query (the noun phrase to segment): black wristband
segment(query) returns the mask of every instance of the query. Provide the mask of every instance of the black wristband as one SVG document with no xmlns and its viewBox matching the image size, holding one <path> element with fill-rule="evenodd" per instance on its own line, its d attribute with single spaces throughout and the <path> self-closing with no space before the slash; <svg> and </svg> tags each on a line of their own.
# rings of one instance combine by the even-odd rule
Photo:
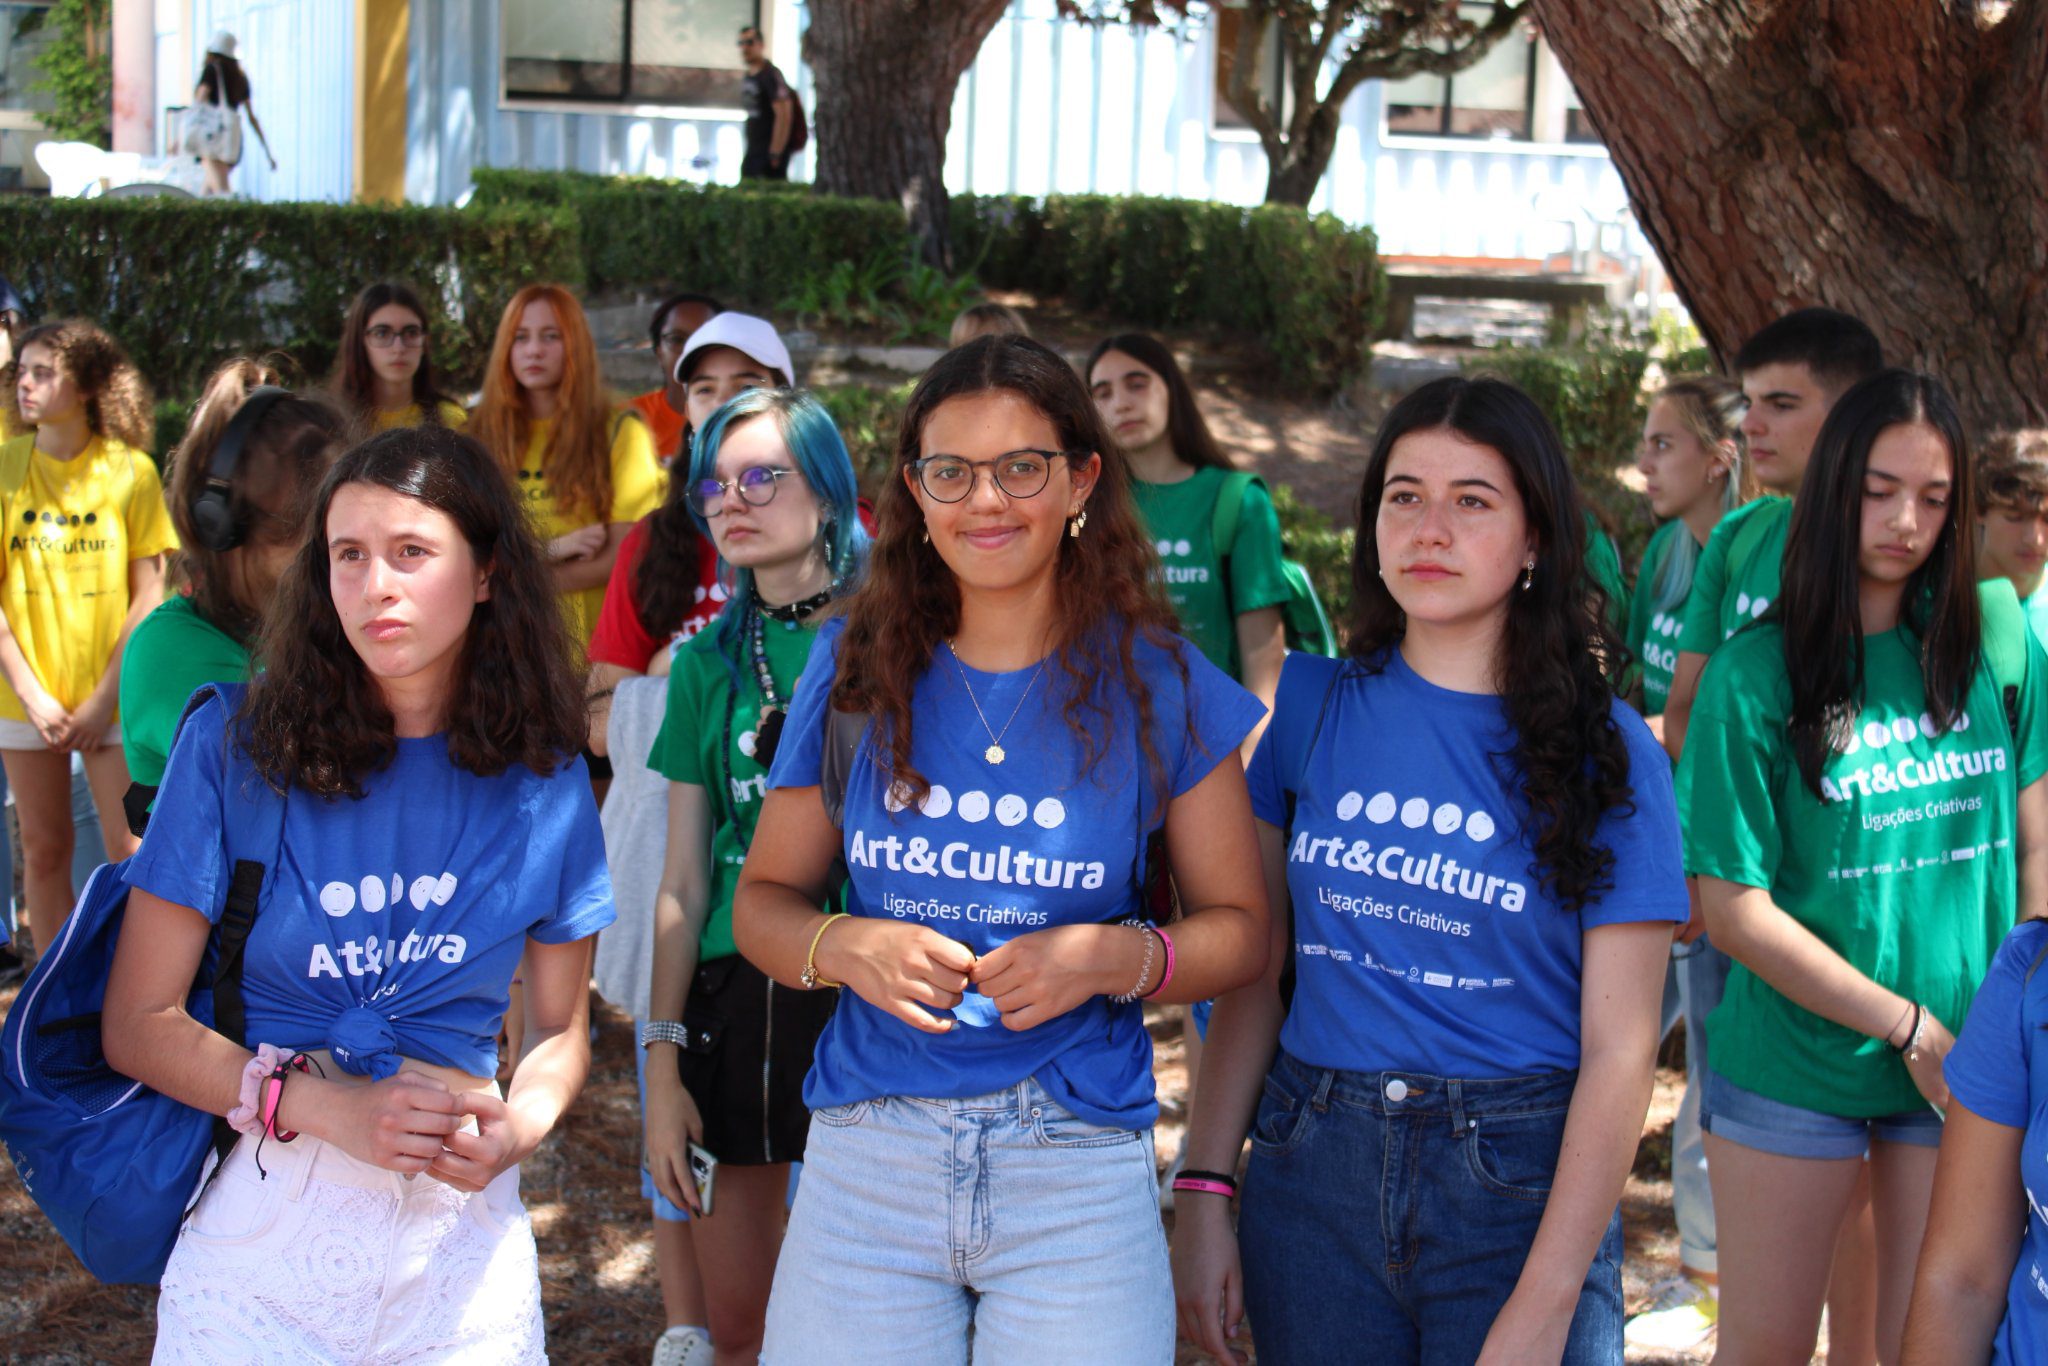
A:
<svg viewBox="0 0 2048 1366">
<path fill-rule="evenodd" d="M 1227 1185 L 1234 1191 L 1238 1184 L 1234 1176 L 1211 1171 L 1184 1168 L 1175 1174 L 1176 1179 L 1189 1178 L 1216 1182 Z"/>
</svg>

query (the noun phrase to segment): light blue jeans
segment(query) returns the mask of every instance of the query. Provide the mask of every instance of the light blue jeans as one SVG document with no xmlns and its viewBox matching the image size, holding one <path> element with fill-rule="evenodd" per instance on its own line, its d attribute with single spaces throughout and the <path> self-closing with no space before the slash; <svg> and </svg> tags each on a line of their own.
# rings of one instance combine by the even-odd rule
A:
<svg viewBox="0 0 2048 1366">
<path fill-rule="evenodd" d="M 1673 1206 L 1681 1244 L 1681 1263 L 1687 1268 L 1712 1274 L 1718 1271 L 1716 1226 L 1699 1114 L 1708 1055 L 1706 1020 L 1722 999 L 1732 963 L 1704 934 L 1689 944 L 1674 944 L 1672 964 L 1686 1029 L 1686 1088 L 1672 1128 Z"/>
<path fill-rule="evenodd" d="M 991 1095 L 949 1101 L 893 1097 L 814 1111 L 802 1180 L 775 1272 L 761 1360 L 769 1366 L 807 1366 L 828 1360 L 942 1366 L 1039 1362 L 1166 1366 L 1176 1349 L 1173 1295 L 1159 1212 L 1151 1132 L 1101 1127 L 1076 1118 L 1029 1080 Z"/>
</svg>

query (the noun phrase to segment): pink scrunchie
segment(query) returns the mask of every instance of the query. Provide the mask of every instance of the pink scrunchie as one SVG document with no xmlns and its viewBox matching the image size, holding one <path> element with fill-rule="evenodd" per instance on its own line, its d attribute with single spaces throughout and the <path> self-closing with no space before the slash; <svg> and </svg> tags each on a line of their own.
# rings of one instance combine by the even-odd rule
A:
<svg viewBox="0 0 2048 1366">
<path fill-rule="evenodd" d="M 238 1132 L 253 1137 L 261 1136 L 267 1130 L 260 1113 L 260 1099 L 263 1082 L 282 1067 L 294 1054 L 285 1052 L 268 1043 L 258 1044 L 255 1056 L 244 1066 L 241 1079 L 239 1103 L 225 1115 L 227 1123 Z"/>
</svg>

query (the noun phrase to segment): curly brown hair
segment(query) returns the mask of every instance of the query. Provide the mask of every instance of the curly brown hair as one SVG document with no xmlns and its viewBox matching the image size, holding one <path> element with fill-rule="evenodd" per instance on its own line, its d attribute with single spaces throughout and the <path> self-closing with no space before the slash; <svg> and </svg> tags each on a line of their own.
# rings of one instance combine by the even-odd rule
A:
<svg viewBox="0 0 2048 1366">
<path fill-rule="evenodd" d="M 90 430 L 99 436 L 117 439 L 136 451 L 150 451 L 154 444 L 154 401 L 150 387 L 116 339 L 94 324 L 80 319 L 65 319 L 37 325 L 16 337 L 14 362 L 8 366 L 3 382 L 6 423 L 18 431 L 25 427 L 19 412 L 16 382 L 21 357 L 29 346 L 38 345 L 51 352 L 59 369 L 78 387 Z"/>
<path fill-rule="evenodd" d="M 452 763 L 479 776 L 494 776 L 519 763 L 547 775 L 575 756 L 586 740 L 587 720 L 581 687 L 550 572 L 526 515 L 492 459 L 475 440 L 443 427 L 389 430 L 349 450 L 331 467 L 310 509 L 305 537 L 272 602 L 256 649 L 266 666 L 243 703 L 253 764 L 279 792 L 295 784 L 324 797 L 363 796 L 362 778 L 388 765 L 397 752 L 393 718 L 342 626 L 330 592 L 326 523 L 333 496 L 345 484 L 360 483 L 389 489 L 449 515 L 488 574 L 492 590 L 476 609 L 462 643 L 444 727 Z"/>
<path fill-rule="evenodd" d="M 257 387 L 290 387 L 279 358 L 236 358 L 224 363 L 209 380 L 184 437 L 166 461 L 166 501 L 182 547 L 171 557 L 172 586 L 186 590 L 200 616 L 245 645 L 255 634 L 275 585 L 258 575 L 259 558 L 248 550 L 300 542 L 306 506 L 332 459 L 341 448 L 347 421 L 337 409 L 319 396 L 298 393 L 270 404 L 248 433 L 229 479 L 229 507 L 236 526 L 246 528 L 242 543 L 224 552 L 206 548 L 193 524 L 191 506 L 206 486 L 213 457 L 232 420 Z"/>
<path fill-rule="evenodd" d="M 1115 713 L 1110 700 L 1120 690 L 1137 712 L 1138 735 L 1155 787 L 1163 792 L 1164 766 L 1153 742 L 1151 696 L 1133 658 L 1138 636 L 1168 651 L 1185 679 L 1186 669 L 1172 608 L 1162 589 L 1155 550 L 1131 498 L 1127 466 L 1077 375 L 1057 353 L 1026 337 L 1001 335 L 979 338 L 948 352 L 926 372 L 911 396 L 900 426 L 895 465 L 878 495 L 878 528 L 863 586 L 849 599 L 831 703 L 838 711 L 867 712 L 877 720 L 891 779 L 921 801 L 931 784 L 912 764 L 912 691 L 932 664 L 936 648 L 960 629 L 961 596 L 958 582 L 923 533 L 925 519 L 903 473 L 921 456 L 924 427 L 941 404 L 959 398 L 1006 391 L 1025 400 L 1055 427 L 1062 450 L 1100 454 L 1100 473 L 1088 501 L 1086 534 L 1061 540 L 1055 574 L 1057 610 L 1053 656 L 1065 681 L 1063 717 L 1084 752 L 1084 771 L 1091 771 L 1109 751 Z"/>
</svg>

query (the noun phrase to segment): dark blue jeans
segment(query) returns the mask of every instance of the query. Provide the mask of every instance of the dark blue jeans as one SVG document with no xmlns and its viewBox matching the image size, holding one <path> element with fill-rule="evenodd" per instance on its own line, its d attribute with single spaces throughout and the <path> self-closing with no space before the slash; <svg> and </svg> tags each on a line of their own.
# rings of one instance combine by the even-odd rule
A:
<svg viewBox="0 0 2048 1366">
<path fill-rule="evenodd" d="M 1478 1357 L 1493 1321 L 1515 1287 L 1537 1231 L 1557 1163 L 1576 1071 L 1505 1080 L 1464 1081 L 1410 1073 L 1361 1073 L 1312 1068 L 1281 1052 L 1269 1074 L 1255 1120 L 1239 1228 L 1248 1317 L 1261 1364 L 1422 1363 L 1467 1366 Z M 1617 1210 L 1587 1274 L 1562 1360 L 1572 1366 L 1623 1361 L 1622 1240 Z"/>
</svg>

